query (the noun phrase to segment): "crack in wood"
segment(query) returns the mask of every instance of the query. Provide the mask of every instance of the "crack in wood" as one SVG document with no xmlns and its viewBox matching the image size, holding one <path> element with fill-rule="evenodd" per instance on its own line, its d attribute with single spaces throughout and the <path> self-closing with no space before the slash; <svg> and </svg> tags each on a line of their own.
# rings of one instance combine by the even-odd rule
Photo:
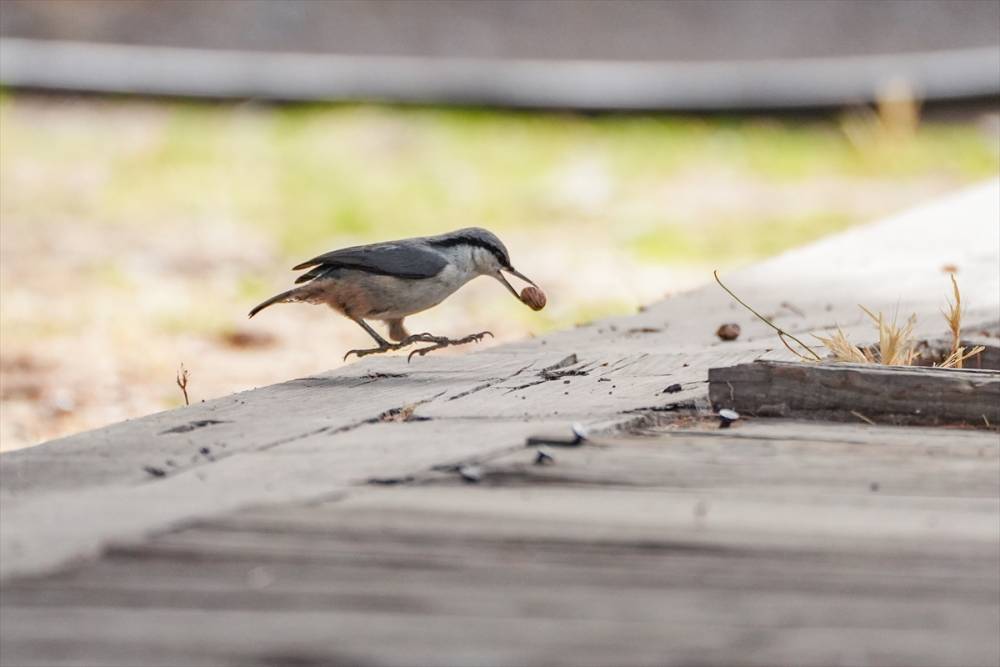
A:
<svg viewBox="0 0 1000 667">
<path fill-rule="evenodd" d="M 419 400 L 409 404 L 383 411 L 379 415 L 354 422 L 329 431 L 331 435 L 335 435 L 351 431 L 366 425 L 381 423 L 392 421 L 428 421 L 432 418 L 426 417 L 417 417 L 412 415 L 412 410 L 421 405 L 428 404 L 446 393 L 442 391 L 428 398 Z M 410 411 L 410 415 L 402 419 L 396 418 L 404 413 L 404 411 Z"/>
<path fill-rule="evenodd" d="M 695 401 L 685 401 L 672 403 L 662 406 L 652 406 L 625 410 L 622 414 L 636 414 L 651 413 L 674 412 L 685 410 L 697 410 L 697 405 Z"/>
<path fill-rule="evenodd" d="M 366 484 L 373 485 L 389 486 L 407 484 L 417 481 L 413 475 L 404 475 L 406 476 L 390 477 L 371 477 L 366 480 Z"/>
<path fill-rule="evenodd" d="M 675 402 L 661 406 L 652 406 L 626 410 L 619 414 L 634 416 L 603 429 L 604 435 L 614 431 L 634 435 L 647 435 L 652 431 L 670 425 L 675 426 L 682 422 L 689 421 L 699 421 L 707 418 L 718 419 L 707 412 L 710 408 L 706 397 L 691 400 Z"/>
<path fill-rule="evenodd" d="M 228 422 L 224 420 L 206 419 L 202 420 L 196 420 L 170 428 L 161 432 L 160 435 L 182 433 L 188 432 L 209 426 Z"/>
<path fill-rule="evenodd" d="M 447 400 L 452 401 L 468 396 L 488 388 L 500 381 L 489 381 L 472 388 L 449 397 Z"/>
<path fill-rule="evenodd" d="M 647 353 L 640 353 L 636 358 L 623 357 L 612 363 L 609 368 L 602 373 L 600 377 L 605 377 L 610 374 L 616 372 L 633 365 L 637 364 L 650 355 Z"/>
<path fill-rule="evenodd" d="M 593 362 L 583 365 L 578 368 L 568 368 L 580 363 L 575 353 L 569 355 L 558 362 L 542 369 L 537 373 L 540 379 L 510 388 L 504 393 L 507 394 L 541 384 L 571 376 L 588 376 L 598 362 Z"/>
<path fill-rule="evenodd" d="M 549 379 L 545 378 L 511 388 L 509 388 L 504 394 L 509 394 L 519 390 L 525 389 L 534 386 L 545 383 L 549 381 Z"/>
<path fill-rule="evenodd" d="M 496 378 L 488 380 L 484 383 L 476 386 L 470 389 L 451 396 L 446 400 L 451 401 L 459 399 L 489 388 L 511 379 L 519 375 L 526 370 L 534 365 L 534 362 L 531 362 L 510 375 L 502 378 Z"/>
<path fill-rule="evenodd" d="M 571 376 L 588 376 L 590 371 L 582 367 L 578 369 L 569 369 L 565 370 L 548 372 L 546 371 L 542 371 L 542 376 L 544 380 L 549 381 Z"/>
<path fill-rule="evenodd" d="M 205 461 L 172 470 L 168 473 L 165 469 L 155 466 L 144 466 L 142 470 L 154 479 L 146 481 L 154 481 L 182 472 L 186 472 L 210 463 L 239 454 L 263 452 L 293 442 L 314 436 L 326 433 L 333 435 L 351 431 L 366 425 L 384 422 L 398 421 L 402 422 L 415 421 L 428 421 L 432 418 L 412 415 L 412 410 L 416 407 L 432 401 L 447 393 L 443 391 L 428 398 L 384 411 L 375 417 L 371 417 L 338 427 L 326 426 L 322 427 L 262 445 L 248 452 L 228 452 L 219 456 L 210 456 L 203 451 Z M 218 420 L 202 420 L 191 424 L 209 425 L 211 423 L 228 423 Z M 200 426 L 193 426 L 183 431 L 192 430 Z M 174 430 L 170 432 L 184 432 Z M 200 422 L 209 422 L 204 424 Z"/>
<path fill-rule="evenodd" d="M 378 380 L 379 379 L 404 378 L 410 375 L 406 373 L 378 372 L 370 371 L 363 377 L 366 379 Z"/>
</svg>

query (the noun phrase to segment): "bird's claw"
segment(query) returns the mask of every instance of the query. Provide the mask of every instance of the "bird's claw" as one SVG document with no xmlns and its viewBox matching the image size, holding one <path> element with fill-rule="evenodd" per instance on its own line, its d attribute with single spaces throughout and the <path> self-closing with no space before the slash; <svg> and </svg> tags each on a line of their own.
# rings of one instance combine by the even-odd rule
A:
<svg viewBox="0 0 1000 667">
<path fill-rule="evenodd" d="M 391 347 L 376 347 L 378 348 L 362 349 L 353 349 L 348 351 L 343 357 L 343 361 L 346 361 L 350 355 L 354 354 L 359 358 L 373 354 L 383 353 L 395 349 Z"/>
</svg>

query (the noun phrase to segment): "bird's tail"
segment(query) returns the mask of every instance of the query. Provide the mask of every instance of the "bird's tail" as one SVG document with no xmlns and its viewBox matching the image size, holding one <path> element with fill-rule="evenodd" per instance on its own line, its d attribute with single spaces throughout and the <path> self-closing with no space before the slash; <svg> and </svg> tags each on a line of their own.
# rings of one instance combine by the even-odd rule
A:
<svg viewBox="0 0 1000 667">
<path fill-rule="evenodd" d="M 248 317 L 251 318 L 255 316 L 260 311 L 274 304 L 298 300 L 300 289 L 296 288 L 283 292 L 268 299 L 254 307 L 249 313 Z"/>
</svg>

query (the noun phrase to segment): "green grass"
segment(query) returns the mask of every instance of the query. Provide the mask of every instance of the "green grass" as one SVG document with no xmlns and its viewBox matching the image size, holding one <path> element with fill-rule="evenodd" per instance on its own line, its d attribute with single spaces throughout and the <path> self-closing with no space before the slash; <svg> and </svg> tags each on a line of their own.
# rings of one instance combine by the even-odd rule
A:
<svg viewBox="0 0 1000 667">
<path fill-rule="evenodd" d="M 775 218 L 715 221 L 701 226 L 667 224 L 653 228 L 635 236 L 629 244 L 639 259 L 653 263 L 700 264 L 710 257 L 720 264 L 740 263 L 756 258 L 769 256 L 816 239 L 821 236 L 847 228 L 855 221 L 846 214 L 833 213 L 792 218 Z"/>
<path fill-rule="evenodd" d="M 623 235 L 641 258 L 654 261 L 760 257 L 858 221 L 840 210 L 788 220 L 731 219 L 696 228 L 677 223 L 668 207 L 644 205 L 677 174 L 721 171 L 757 181 L 792 184 L 815 178 L 862 179 L 902 179 L 931 174 L 957 182 L 970 182 L 1000 171 L 995 144 L 972 125 L 923 124 L 912 138 L 887 143 L 875 133 L 863 147 L 849 141 L 837 122 L 667 116 L 587 116 L 458 109 L 454 110 L 338 105 L 271 107 L 101 102 L 113 114 L 90 110 L 84 122 L 39 122 L 16 94 L 0 97 L 0 181 L 6 186 L 0 214 L 12 221 L 38 222 L 55 216 L 119 224 L 169 224 L 177 220 L 210 222 L 221 217 L 257 227 L 274 236 L 289 257 L 300 257 L 339 238 L 360 239 L 427 233 L 473 224 L 502 229 L 594 222 L 633 232 Z M 597 164 L 610 192 L 595 206 L 579 206 L 572 197 L 552 197 L 567 173 L 582 163 Z M 122 111 L 131 103 L 146 120 L 138 129 L 121 126 Z M 15 173 L 46 173 L 46 178 L 15 177 Z"/>
</svg>

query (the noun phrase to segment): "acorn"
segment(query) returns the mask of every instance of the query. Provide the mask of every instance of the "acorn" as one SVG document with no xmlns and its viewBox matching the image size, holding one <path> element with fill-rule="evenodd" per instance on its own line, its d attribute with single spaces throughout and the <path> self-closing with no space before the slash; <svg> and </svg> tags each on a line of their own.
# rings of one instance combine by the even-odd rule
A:
<svg viewBox="0 0 1000 667">
<path fill-rule="evenodd" d="M 527 286 L 521 291 L 520 296 L 521 301 L 537 312 L 541 310 L 545 307 L 547 301 L 544 292 L 540 289 L 534 286 Z"/>
</svg>

